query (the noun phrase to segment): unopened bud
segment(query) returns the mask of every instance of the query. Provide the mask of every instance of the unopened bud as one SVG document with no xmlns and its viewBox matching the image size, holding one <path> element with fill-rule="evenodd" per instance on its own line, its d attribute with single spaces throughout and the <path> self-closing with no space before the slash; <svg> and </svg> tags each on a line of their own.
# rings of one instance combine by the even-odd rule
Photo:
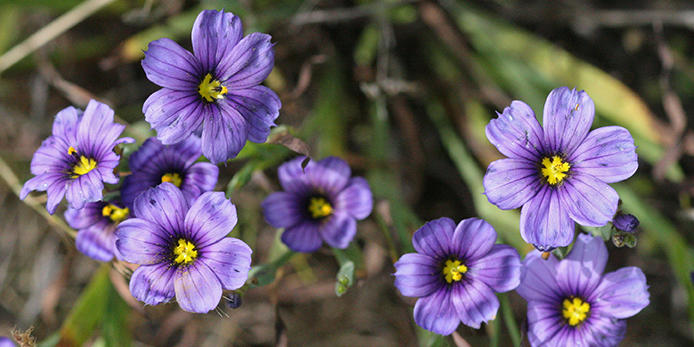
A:
<svg viewBox="0 0 694 347">
<path fill-rule="evenodd" d="M 618 213 L 614 218 L 613 223 L 614 227 L 618 230 L 629 233 L 633 233 L 640 224 L 639 220 L 632 214 L 626 214 Z"/>
</svg>

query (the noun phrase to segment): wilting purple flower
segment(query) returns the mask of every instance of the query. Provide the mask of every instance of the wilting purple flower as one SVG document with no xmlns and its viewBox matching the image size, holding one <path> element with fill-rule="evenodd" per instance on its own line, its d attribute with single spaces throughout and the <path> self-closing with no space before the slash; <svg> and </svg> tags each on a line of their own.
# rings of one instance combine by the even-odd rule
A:
<svg viewBox="0 0 694 347">
<path fill-rule="evenodd" d="M 189 312 L 206 313 L 218 306 L 223 290 L 239 289 L 245 282 L 250 268 L 252 251 L 243 241 L 226 236 L 237 223 L 236 207 L 220 192 L 205 192 L 190 205 L 179 189 L 167 182 L 146 191 L 136 198 L 134 205 L 134 217 L 119 224 L 116 231 L 116 245 L 124 261 L 140 264 L 130 279 L 130 291 L 135 298 L 151 306 L 170 301 L 174 296 L 182 309 Z"/>
<path fill-rule="evenodd" d="M 402 256 L 395 264 L 395 285 L 404 296 L 419 298 L 415 304 L 414 315 L 415 322 L 423 328 L 442 335 L 448 335 L 454 332 L 460 322 L 474 328 L 479 328 L 481 323 L 494 318 L 500 305 L 494 292 L 506 292 L 516 288 L 520 280 L 520 258 L 516 250 L 507 245 L 495 244 L 496 233 L 492 226 L 484 220 L 473 218 L 463 220 L 457 225 L 449 218 L 441 218 L 427 223 L 414 233 L 412 242 L 417 253 L 409 253 Z"/>
<path fill-rule="evenodd" d="M 118 138 L 125 126 L 114 123 L 114 111 L 105 104 L 91 100 L 84 112 L 73 107 L 67 107 L 58 113 L 53 124 L 52 135 L 46 139 L 35 153 L 31 163 L 31 172 L 36 176 L 26 182 L 21 190 L 20 198 L 24 199 L 32 190 L 47 191 L 47 211 L 52 214 L 64 196 L 72 208 L 79 209 L 89 202 L 100 201 L 102 197 L 103 183 L 116 184 L 119 180 L 114 171 L 118 164 L 120 156 L 113 151 L 114 147 L 121 143 L 135 141 L 130 138 Z"/>
<path fill-rule="evenodd" d="M 220 11 L 204 10 L 198 15 L 191 33 L 194 55 L 166 37 L 150 43 L 142 64 L 148 79 L 163 88 L 151 95 L 144 104 L 143 109 L 147 122 L 157 131 L 159 140 L 166 144 L 173 144 L 183 140 L 194 133 L 202 133 L 202 153 L 214 163 L 223 162 L 237 155 L 247 140 L 260 143 L 265 142 L 282 104 L 274 92 L 260 84 L 268 76 L 274 65 L 274 55 L 269 34 L 253 33 L 244 37 L 240 19 L 232 13 Z"/>
<path fill-rule="evenodd" d="M 76 247 L 79 251 L 93 259 L 101 261 L 110 261 L 114 256 L 119 258 L 115 244 L 116 239 L 114 233 L 117 225 L 128 218 L 130 214 L 130 210 L 118 201 L 112 201 L 108 202 L 100 201 L 88 203 L 81 209 L 68 208 L 65 213 L 65 219 L 70 226 L 78 230 L 76 238 Z"/>
<path fill-rule="evenodd" d="M 619 230 L 625 232 L 630 233 L 634 232 L 640 223 L 638 219 L 632 214 L 628 214 L 618 213 L 614 218 L 613 223 L 614 227 Z"/>
<path fill-rule="evenodd" d="M 623 339 L 626 328 L 625 319 L 636 314 L 649 304 L 649 295 L 644 274 L 638 267 L 627 267 L 602 275 L 608 256 L 607 249 L 601 238 L 582 234 L 577 239 L 570 254 L 560 262 L 552 255 L 546 260 L 542 259 L 540 252 L 534 251 L 527 255 L 523 263 L 521 283 L 517 291 L 528 303 L 528 337 L 532 346 L 615 346 Z"/>
<path fill-rule="evenodd" d="M 542 128 L 529 106 L 521 101 L 515 101 L 487 125 L 486 134 L 491 143 L 503 154 L 510 158 L 493 161 L 488 168 L 483 182 L 488 200 L 501 209 L 514 209 L 522 206 L 520 225 L 521 234 L 525 241 L 544 251 L 571 244 L 574 234 L 575 222 L 588 226 L 602 226 L 611 220 L 616 211 L 619 199 L 617 192 L 607 184 L 621 181 L 631 176 L 636 170 L 638 165 L 633 138 L 626 129 L 616 126 L 604 127 L 589 131 L 595 115 L 593 100 L 584 92 L 561 87 L 552 91 L 546 100 Z"/>
<path fill-rule="evenodd" d="M 362 177 L 351 177 L 351 170 L 345 161 L 336 157 L 329 157 L 319 161 L 309 161 L 305 168 L 301 166 L 306 157 L 298 157 L 280 166 L 278 170 L 278 177 L 284 191 L 271 194 L 262 203 L 264 215 L 268 223 L 277 228 L 284 228 L 281 239 L 291 250 L 299 252 L 312 252 L 320 248 L 323 241 L 335 248 L 346 248 L 356 235 L 356 220 L 362 220 L 370 215 L 373 205 L 372 196 L 368 182 Z"/>
<path fill-rule="evenodd" d="M 217 182 L 219 169 L 215 165 L 204 162 L 194 162 L 201 156 L 200 139 L 195 136 L 190 136 L 185 140 L 174 145 L 164 146 L 158 139 L 150 138 L 135 152 L 129 158 L 129 164 L 132 174 L 125 177 L 121 191 L 121 198 L 125 205 L 131 208 L 136 197 L 147 189 L 158 185 L 164 182 L 169 182 L 180 188 L 186 198 L 191 201 L 204 192 L 213 190 Z"/>
</svg>

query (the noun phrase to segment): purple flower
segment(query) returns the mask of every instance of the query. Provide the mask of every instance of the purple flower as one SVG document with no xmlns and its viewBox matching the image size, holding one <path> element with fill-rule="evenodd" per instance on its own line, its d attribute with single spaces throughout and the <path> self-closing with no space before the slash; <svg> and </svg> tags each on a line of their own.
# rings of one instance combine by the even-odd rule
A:
<svg viewBox="0 0 694 347">
<path fill-rule="evenodd" d="M 506 158 L 492 162 L 488 168 L 483 182 L 488 200 L 501 209 L 514 209 L 521 206 L 520 232 L 525 241 L 544 251 L 571 244 L 574 236 L 575 222 L 587 226 L 602 226 L 611 220 L 616 211 L 619 199 L 617 193 L 607 184 L 621 181 L 631 176 L 636 170 L 638 165 L 633 138 L 626 129 L 616 126 L 603 127 L 590 131 L 594 116 L 594 103 L 585 92 L 562 87 L 552 91 L 546 100 L 542 128 L 529 106 L 521 101 L 515 101 L 486 126 L 486 136 Z"/>
<path fill-rule="evenodd" d="M 0 347 L 15 347 L 16 345 L 13 340 L 9 338 L 4 336 L 0 336 Z"/>
<path fill-rule="evenodd" d="M 274 92 L 260 84 L 268 76 L 274 65 L 274 55 L 269 34 L 253 33 L 242 38 L 243 32 L 240 19 L 230 12 L 204 10 L 197 16 L 192 32 L 193 55 L 170 39 L 164 38 L 151 42 L 142 64 L 148 79 L 163 88 L 151 95 L 144 104 L 143 109 L 147 122 L 157 131 L 158 137 L 164 144 L 173 144 L 181 141 L 194 133 L 202 133 L 202 153 L 214 163 L 223 162 L 237 155 L 247 140 L 260 143 L 265 142 L 282 104 Z"/>
<path fill-rule="evenodd" d="M 20 198 L 24 200 L 30 191 L 47 191 L 47 211 L 53 214 L 64 195 L 71 207 L 80 210 L 86 203 L 102 200 L 103 183 L 116 184 L 119 180 L 114 171 L 118 164 L 120 156 L 113 151 L 114 147 L 121 143 L 135 141 L 130 138 L 118 138 L 125 126 L 114 123 L 114 111 L 105 104 L 91 100 L 84 112 L 73 107 L 67 107 L 58 113 L 53 124 L 52 135 L 44 141 L 34 155 L 31 162 L 31 172 L 36 176 L 26 182 L 21 191 Z"/>
<path fill-rule="evenodd" d="M 151 306 L 170 301 L 174 296 L 182 309 L 189 312 L 206 313 L 218 306 L 223 290 L 239 289 L 245 282 L 250 268 L 252 251 L 242 240 L 226 237 L 237 222 L 236 207 L 220 192 L 205 192 L 190 205 L 179 189 L 167 182 L 143 192 L 134 202 L 134 214 L 138 217 L 129 219 L 119 224 L 116 231 L 116 245 L 123 260 L 140 265 L 130 278 L 130 291 L 135 298 Z"/>
<path fill-rule="evenodd" d="M 129 158 L 129 164 L 132 174 L 125 177 L 121 191 L 121 198 L 127 207 L 132 208 L 135 198 L 141 193 L 150 188 L 165 182 L 169 182 L 180 188 L 186 198 L 191 201 L 204 192 L 213 190 L 217 182 L 219 169 L 215 165 L 204 162 L 194 162 L 201 156 L 200 139 L 195 136 L 190 136 L 186 140 L 174 145 L 165 146 L 158 139 L 150 138 L 135 152 Z"/>
<path fill-rule="evenodd" d="M 130 214 L 130 210 L 121 203 L 117 201 L 105 202 L 101 201 L 88 203 L 81 209 L 68 208 L 64 215 L 67 222 L 71 227 L 78 230 L 76 238 L 76 247 L 79 251 L 93 259 L 100 261 L 110 261 L 113 257 L 120 258 L 115 247 L 116 238 L 114 233 L 117 225 L 128 218 Z"/>
<path fill-rule="evenodd" d="M 577 239 L 570 254 L 559 262 L 553 255 L 546 260 L 542 259 L 540 252 L 534 251 L 527 255 L 523 263 L 521 283 L 516 291 L 528 301 L 528 337 L 532 346 L 616 346 L 624 337 L 626 326 L 624 319 L 636 314 L 649 304 L 649 295 L 644 274 L 638 267 L 626 267 L 602 276 L 608 257 L 607 249 L 601 238 L 580 234 Z"/>
<path fill-rule="evenodd" d="M 449 218 L 441 218 L 427 223 L 414 233 L 412 242 L 417 253 L 409 253 L 402 256 L 395 264 L 395 285 L 404 296 L 419 298 L 415 304 L 414 315 L 415 322 L 423 328 L 442 335 L 448 335 L 454 332 L 460 322 L 474 328 L 479 328 L 481 323 L 494 318 L 500 305 L 494 292 L 505 292 L 515 289 L 520 281 L 520 258 L 516 250 L 507 245 L 495 244 L 496 233 L 492 226 L 484 220 L 473 218 L 463 220 L 457 225 Z"/>
<path fill-rule="evenodd" d="M 372 196 L 368 182 L 362 177 L 351 177 L 351 170 L 345 161 L 336 157 L 329 157 L 319 161 L 309 161 L 305 168 L 301 166 L 306 157 L 298 157 L 280 166 L 278 170 L 278 178 L 285 192 L 276 192 L 267 197 L 262 204 L 264 215 L 268 223 L 277 228 L 284 228 L 281 239 L 291 250 L 299 252 L 312 252 L 320 248 L 323 241 L 335 248 L 346 248 L 356 235 L 356 220 L 361 220 L 369 216 L 373 205 Z"/>
<path fill-rule="evenodd" d="M 614 218 L 613 223 L 614 227 L 618 230 L 625 232 L 630 233 L 634 232 L 640 223 L 638 219 L 632 214 L 628 214 L 618 213 Z"/>
</svg>

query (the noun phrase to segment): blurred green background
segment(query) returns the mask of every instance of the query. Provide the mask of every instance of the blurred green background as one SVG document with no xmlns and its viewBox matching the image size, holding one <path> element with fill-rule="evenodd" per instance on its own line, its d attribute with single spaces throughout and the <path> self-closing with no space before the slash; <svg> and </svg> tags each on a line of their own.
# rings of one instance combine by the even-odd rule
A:
<svg viewBox="0 0 694 347">
<path fill-rule="evenodd" d="M 624 346 L 692 345 L 694 338 L 693 238 L 694 136 L 688 111 L 694 109 L 694 7 L 689 1 L 512 1 L 412 1 L 266 0 L 250 1 L 27 0 L 0 2 L 0 264 L 0 335 L 33 327 L 33 335 L 42 345 L 145 346 L 299 345 L 308 346 L 484 345 L 509 346 L 524 338 L 509 328 L 525 326 L 525 303 L 515 292 L 500 296 L 504 306 L 496 319 L 478 331 L 461 325 L 455 338 L 440 338 L 417 329 L 412 319 L 412 300 L 399 295 L 393 284 L 393 261 L 411 249 L 410 236 L 424 221 L 448 215 L 456 220 L 473 216 L 484 217 L 495 227 L 502 241 L 512 245 L 523 255 L 531 249 L 519 238 L 519 211 L 502 211 L 487 202 L 481 183 L 487 164 L 501 156 L 484 136 L 484 125 L 514 99 L 524 100 L 540 115 L 547 92 L 562 85 L 584 90 L 596 101 L 596 127 L 615 124 L 629 128 L 638 147 L 640 169 L 630 180 L 614 185 L 622 199 L 622 209 L 641 219 L 637 248 L 610 248 L 609 271 L 628 265 L 642 267 L 650 286 L 651 305 L 629 320 Z M 168 36 L 190 50 L 190 29 L 200 9 L 226 9 L 241 17 L 246 32 L 263 31 L 274 36 L 276 66 L 265 84 L 277 92 L 283 103 L 277 127 L 266 144 L 248 144 L 239 157 L 221 168 L 217 190 L 226 191 L 238 208 L 240 221 L 233 233 L 254 248 L 253 277 L 239 309 L 220 307 L 217 313 L 194 315 L 180 311 L 175 304 L 145 307 L 128 296 L 123 264 L 99 264 L 76 251 L 60 209 L 52 218 L 44 211 L 45 195 L 35 195 L 22 203 L 15 194 L 29 176 L 29 161 L 42 140 L 49 135 L 54 114 L 68 105 L 84 107 L 91 97 L 108 103 L 128 127 L 126 133 L 141 142 L 151 134 L 141 112 L 142 103 L 157 87 L 146 79 L 139 62 L 149 41 Z M 324 249 L 314 254 L 290 254 L 278 241 L 277 232 L 263 221 L 258 204 L 277 187 L 276 167 L 302 145 L 303 140 L 314 158 L 335 155 L 345 158 L 356 173 L 369 179 L 376 201 L 371 217 L 360 223 L 356 241 L 346 251 Z"/>
</svg>

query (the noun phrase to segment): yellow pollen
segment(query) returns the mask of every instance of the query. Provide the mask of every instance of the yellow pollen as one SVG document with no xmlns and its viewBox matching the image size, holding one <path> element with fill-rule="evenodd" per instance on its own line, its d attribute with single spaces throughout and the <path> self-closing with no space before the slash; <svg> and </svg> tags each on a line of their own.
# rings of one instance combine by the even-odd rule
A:
<svg viewBox="0 0 694 347">
<path fill-rule="evenodd" d="M 199 85 L 199 93 L 206 101 L 211 102 L 215 101 L 217 99 L 223 99 L 225 94 L 229 93 L 228 92 L 227 88 L 221 84 L 221 82 L 217 80 L 212 80 L 212 75 L 207 73 L 203 80 Z"/>
<path fill-rule="evenodd" d="M 102 208 L 102 215 L 105 217 L 109 217 L 114 223 L 118 223 L 124 220 L 128 217 L 129 213 L 129 207 L 121 208 L 113 204 L 108 204 Z"/>
<path fill-rule="evenodd" d="M 564 299 L 562 305 L 563 306 L 562 313 L 563 317 L 567 320 L 570 326 L 576 326 L 583 322 L 587 317 L 590 310 L 590 304 L 586 302 L 579 298 L 574 297 Z"/>
<path fill-rule="evenodd" d="M 73 146 L 70 146 L 68 149 L 67 153 L 69 154 L 67 155 L 72 155 L 77 152 Z"/>
<path fill-rule="evenodd" d="M 325 198 L 321 197 L 311 197 L 308 208 L 312 218 L 316 219 L 321 218 L 328 216 L 332 214 L 333 209 L 329 202 Z"/>
<path fill-rule="evenodd" d="M 182 183 L 182 179 L 180 175 L 177 173 L 166 173 L 161 177 L 161 181 L 162 183 L 167 182 L 173 183 L 176 187 L 180 187 Z"/>
<path fill-rule="evenodd" d="M 462 274 L 466 273 L 468 270 L 467 266 L 463 264 L 458 260 L 453 261 L 451 260 L 447 260 L 443 269 L 442 272 L 444 276 L 447 283 L 451 283 L 454 281 L 460 281 L 462 278 Z"/>
<path fill-rule="evenodd" d="M 547 178 L 547 182 L 551 185 L 555 185 L 559 183 L 567 176 L 566 174 L 569 170 L 571 166 L 568 162 L 564 162 L 560 156 L 553 156 L 551 162 L 549 157 L 543 158 L 541 164 L 544 166 L 541 170 L 541 174 Z"/>
<path fill-rule="evenodd" d="M 178 239 L 178 245 L 175 247 L 173 252 L 176 257 L 174 260 L 177 264 L 181 264 L 186 265 L 193 261 L 197 258 L 198 254 L 194 244 L 184 239 Z"/>
<path fill-rule="evenodd" d="M 91 158 L 88 158 L 84 156 L 80 156 L 80 159 L 78 163 L 74 165 L 72 171 L 73 175 L 69 176 L 74 179 L 86 174 L 95 168 L 97 164 L 95 160 Z"/>
</svg>

